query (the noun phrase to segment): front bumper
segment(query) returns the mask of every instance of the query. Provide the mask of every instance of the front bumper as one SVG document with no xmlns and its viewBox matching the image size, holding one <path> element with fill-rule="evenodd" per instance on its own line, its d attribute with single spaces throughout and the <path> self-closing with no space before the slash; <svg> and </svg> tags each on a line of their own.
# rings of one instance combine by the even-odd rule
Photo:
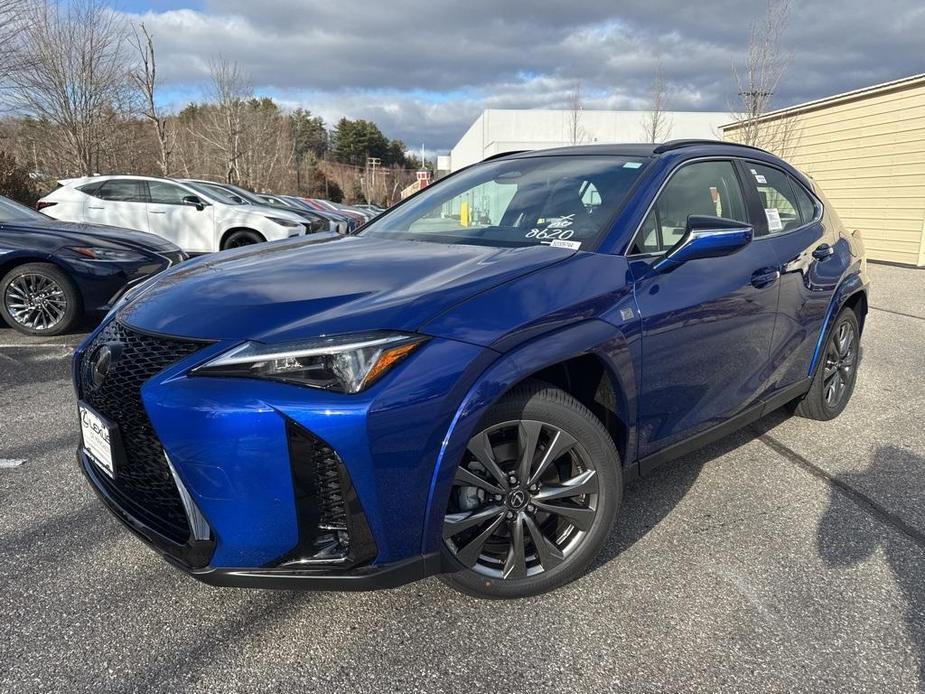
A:
<svg viewBox="0 0 925 694">
<path fill-rule="evenodd" d="M 158 493 L 151 503 L 172 513 L 172 523 L 163 528 L 157 513 L 146 515 L 78 450 L 80 467 L 102 501 L 124 525 L 169 561 L 197 579 L 213 585 L 282 588 L 361 590 L 390 587 L 440 572 L 439 545 L 423 541 L 434 463 L 460 397 L 460 375 L 481 349 L 435 339 L 368 392 L 351 397 L 278 383 L 232 378 L 189 377 L 189 370 L 231 346 L 226 342 L 191 343 L 122 326 L 116 319 L 107 322 L 77 350 L 74 373 L 78 396 L 117 425 L 124 419 L 128 435 L 115 438 L 136 439 L 134 456 L 150 466 L 164 460 L 185 503 L 166 497 L 165 476 L 123 477 L 133 494 Z M 115 405 L 104 407 L 81 387 L 96 349 L 113 341 L 117 357 L 105 384 L 122 365 L 134 373 L 137 364 L 162 359 L 128 386 L 126 381 L 111 384 Z M 310 487 L 329 486 L 339 476 L 348 553 L 332 551 L 327 532 L 338 515 Z M 294 444 L 293 430 L 333 452 L 340 471 L 319 470 L 314 451 Z M 194 537 L 190 505 L 208 529 Z M 149 355 L 138 359 L 139 342 L 154 341 Z M 135 393 L 131 403 L 121 397 L 127 389 Z M 139 432 L 144 434 L 143 446 L 136 445 Z"/>
</svg>

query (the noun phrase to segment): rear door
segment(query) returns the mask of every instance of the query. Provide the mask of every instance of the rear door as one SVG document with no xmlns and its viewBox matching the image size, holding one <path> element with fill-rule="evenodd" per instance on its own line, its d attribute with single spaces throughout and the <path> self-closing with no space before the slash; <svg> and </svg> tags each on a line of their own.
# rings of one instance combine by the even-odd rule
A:
<svg viewBox="0 0 925 694">
<path fill-rule="evenodd" d="M 756 231 L 759 235 L 758 243 L 772 248 L 781 271 L 779 315 L 772 340 L 771 355 L 775 368 L 770 385 L 776 389 L 794 385 L 808 377 L 811 362 L 828 307 L 839 280 L 847 267 L 846 257 L 850 255 L 847 248 L 839 248 L 835 229 L 826 227 L 821 202 L 800 182 L 782 169 L 758 161 L 742 161 L 741 170 L 747 193 L 760 211 Z"/>
<path fill-rule="evenodd" d="M 646 456 L 728 420 L 764 394 L 770 376 L 769 353 L 777 309 L 779 288 L 774 251 L 768 246 L 752 242 L 740 251 L 726 257 L 692 260 L 668 272 L 655 274 L 650 267 L 684 235 L 688 215 L 705 215 L 752 223 L 737 170 L 731 160 L 707 160 L 682 164 L 663 187 L 629 251 L 635 295 L 642 321 L 642 351 L 640 395 L 638 407 L 640 456 Z"/>
<path fill-rule="evenodd" d="M 148 180 L 149 201 L 147 207 L 150 228 L 152 232 L 170 240 L 187 252 L 205 252 L 214 250 L 214 206 L 204 204 L 201 209 L 194 205 L 183 203 L 184 198 L 195 194 L 187 189 L 168 181 Z"/>
<path fill-rule="evenodd" d="M 147 201 L 144 181 L 140 179 L 121 178 L 107 180 L 94 190 L 91 197 L 86 201 L 85 218 L 87 222 L 143 231 L 149 231 L 146 205 Z"/>
</svg>

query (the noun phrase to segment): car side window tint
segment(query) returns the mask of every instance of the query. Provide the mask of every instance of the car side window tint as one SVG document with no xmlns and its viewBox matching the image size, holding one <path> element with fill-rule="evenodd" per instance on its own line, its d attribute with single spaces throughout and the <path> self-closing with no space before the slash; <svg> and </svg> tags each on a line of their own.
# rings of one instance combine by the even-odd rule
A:
<svg viewBox="0 0 925 694">
<path fill-rule="evenodd" d="M 790 182 L 795 195 L 803 225 L 808 224 L 816 219 L 818 210 L 818 205 L 801 184 L 791 178 Z"/>
<path fill-rule="evenodd" d="M 729 161 L 710 161 L 685 165 L 674 173 L 660 194 L 649 216 L 642 225 L 632 252 L 637 253 L 663 252 L 675 245 L 683 236 L 686 230 L 688 217 L 694 215 L 717 217 L 744 222 L 748 221 L 743 195 L 734 167 Z"/>
<path fill-rule="evenodd" d="M 803 224 L 797 199 L 788 175 L 777 169 L 756 164 L 747 161 L 745 165 L 756 187 L 759 199 L 764 210 L 769 234 L 782 233 L 798 228 Z"/>
<path fill-rule="evenodd" d="M 127 202 L 146 202 L 146 196 L 143 181 L 132 179 L 113 179 L 103 183 L 96 195 L 103 200 Z"/>
<path fill-rule="evenodd" d="M 102 182 L 97 181 L 77 187 L 77 189 L 86 194 L 94 196 L 97 196 L 99 190 L 102 185 Z"/>
<path fill-rule="evenodd" d="M 151 203 L 162 204 L 183 204 L 183 198 L 192 194 L 177 185 L 161 181 L 148 181 L 148 188 Z"/>
</svg>

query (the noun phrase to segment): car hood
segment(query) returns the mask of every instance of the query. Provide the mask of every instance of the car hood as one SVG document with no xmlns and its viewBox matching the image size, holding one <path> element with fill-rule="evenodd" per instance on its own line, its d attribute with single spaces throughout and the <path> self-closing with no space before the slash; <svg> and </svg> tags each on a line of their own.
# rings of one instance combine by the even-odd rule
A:
<svg viewBox="0 0 925 694">
<path fill-rule="evenodd" d="M 505 248 L 355 237 L 334 237 L 288 240 L 203 257 L 169 271 L 120 311 L 121 321 L 140 329 L 169 335 L 209 339 L 249 339 L 278 342 L 328 334 L 384 329 L 412 331 L 447 309 L 487 289 L 569 257 L 573 251 L 545 246 Z"/>
<path fill-rule="evenodd" d="M 107 247 L 113 246 L 158 253 L 172 253 L 181 250 L 175 244 L 159 236 L 145 232 L 109 226 L 67 222 L 50 219 L 46 222 L 38 220 L 18 220 L 0 223 L 0 228 L 12 228 L 59 238 L 65 244 L 75 243 L 86 245 L 99 244 L 102 240 Z"/>
</svg>

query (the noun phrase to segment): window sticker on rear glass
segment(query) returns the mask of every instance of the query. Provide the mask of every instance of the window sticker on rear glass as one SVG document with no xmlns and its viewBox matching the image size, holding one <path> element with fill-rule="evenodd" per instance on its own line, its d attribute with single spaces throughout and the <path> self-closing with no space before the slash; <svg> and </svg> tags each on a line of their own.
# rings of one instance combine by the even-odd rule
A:
<svg viewBox="0 0 925 694">
<path fill-rule="evenodd" d="M 779 231 L 783 229 L 783 226 L 778 208 L 765 208 L 765 212 L 768 224 L 769 231 Z"/>
<path fill-rule="evenodd" d="M 633 169 L 637 169 L 641 167 L 642 166 L 642 162 L 634 162 L 630 161 L 632 162 L 627 162 L 623 164 L 623 168 Z"/>
<path fill-rule="evenodd" d="M 767 182 L 766 177 L 762 175 L 755 173 L 754 175 L 757 182 L 757 183 L 762 184 L 766 184 Z"/>
</svg>

